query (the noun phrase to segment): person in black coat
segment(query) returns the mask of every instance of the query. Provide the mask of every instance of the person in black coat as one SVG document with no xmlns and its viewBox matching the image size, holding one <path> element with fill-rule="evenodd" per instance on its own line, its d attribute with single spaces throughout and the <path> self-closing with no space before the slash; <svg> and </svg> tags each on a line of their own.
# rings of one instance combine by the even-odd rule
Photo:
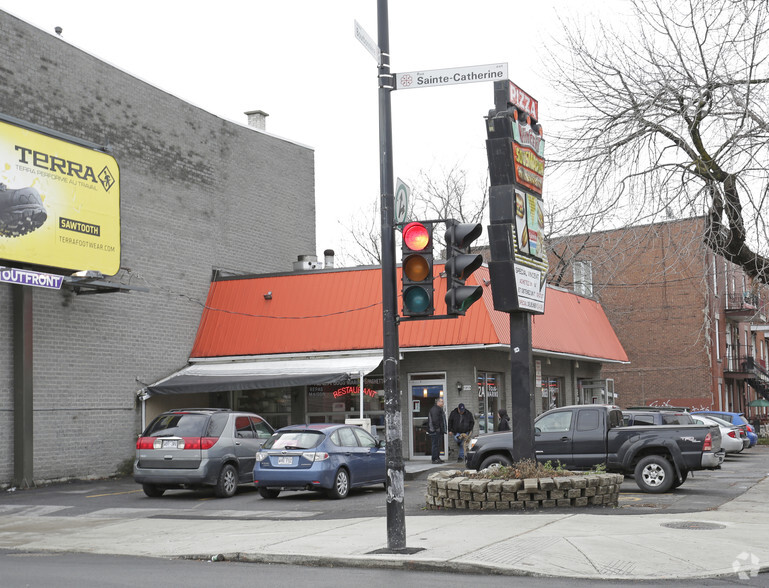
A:
<svg viewBox="0 0 769 588">
<path fill-rule="evenodd" d="M 458 462 L 464 461 L 465 457 L 465 448 L 471 436 L 474 426 L 474 419 L 470 411 L 467 411 L 464 404 L 460 403 L 450 414 L 448 420 L 448 427 L 449 435 L 453 437 L 458 445 L 459 453 Z"/>
<path fill-rule="evenodd" d="M 443 408 L 444 402 L 443 398 L 438 398 L 428 412 L 428 434 L 431 438 L 432 444 L 432 464 L 444 463 L 444 460 L 440 459 L 440 448 L 441 440 L 447 429 L 445 412 Z"/>
<path fill-rule="evenodd" d="M 498 431 L 511 431 L 510 420 L 507 412 L 505 408 L 498 409 L 498 414 L 500 418 L 498 426 Z"/>
</svg>

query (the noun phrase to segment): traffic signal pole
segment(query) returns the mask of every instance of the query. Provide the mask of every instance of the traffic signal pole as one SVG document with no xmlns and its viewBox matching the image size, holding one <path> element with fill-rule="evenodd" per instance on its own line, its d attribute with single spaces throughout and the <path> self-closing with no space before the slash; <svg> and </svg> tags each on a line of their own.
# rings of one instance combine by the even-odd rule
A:
<svg viewBox="0 0 769 588">
<path fill-rule="evenodd" d="M 398 379 L 399 365 L 399 345 L 397 315 L 396 270 L 394 223 L 394 175 L 393 170 L 391 92 L 394 86 L 394 80 L 390 70 L 388 8 L 387 0 L 377 0 L 378 44 L 382 56 L 379 68 L 379 117 L 381 220 L 382 301 L 383 311 L 383 370 L 385 401 L 385 420 L 386 454 L 388 487 L 387 494 L 387 527 L 388 549 L 401 550 L 406 548 L 404 467 L 402 453 L 402 420 Z"/>
</svg>

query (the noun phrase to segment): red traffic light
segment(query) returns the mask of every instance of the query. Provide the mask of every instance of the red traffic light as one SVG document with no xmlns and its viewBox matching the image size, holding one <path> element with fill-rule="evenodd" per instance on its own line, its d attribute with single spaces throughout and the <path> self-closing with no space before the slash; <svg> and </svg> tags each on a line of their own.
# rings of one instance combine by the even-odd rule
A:
<svg viewBox="0 0 769 588">
<path fill-rule="evenodd" d="M 430 241 L 430 233 L 425 225 L 419 222 L 409 222 L 404 228 L 402 233 L 404 245 L 409 249 L 413 251 L 421 251 L 429 245 Z"/>
</svg>

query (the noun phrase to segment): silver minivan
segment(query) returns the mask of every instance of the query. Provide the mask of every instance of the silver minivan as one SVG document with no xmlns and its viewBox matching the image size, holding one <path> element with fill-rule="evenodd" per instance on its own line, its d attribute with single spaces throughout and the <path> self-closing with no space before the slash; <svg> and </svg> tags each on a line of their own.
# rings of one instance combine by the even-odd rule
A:
<svg viewBox="0 0 769 588">
<path fill-rule="evenodd" d="M 154 419 L 137 440 L 134 467 L 134 480 L 142 485 L 144 493 L 150 497 L 160 497 L 167 489 L 213 487 L 216 497 L 231 497 L 236 493 L 238 484 L 252 484 L 255 455 L 273 432 L 273 428 L 257 414 L 226 409 L 176 409 L 165 412 Z"/>
</svg>

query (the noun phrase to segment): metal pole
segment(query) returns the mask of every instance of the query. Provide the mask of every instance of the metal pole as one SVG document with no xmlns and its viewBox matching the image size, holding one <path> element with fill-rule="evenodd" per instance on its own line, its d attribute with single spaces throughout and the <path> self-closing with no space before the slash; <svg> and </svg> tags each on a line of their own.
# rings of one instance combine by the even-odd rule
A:
<svg viewBox="0 0 769 588">
<path fill-rule="evenodd" d="M 33 311 L 33 297 L 32 288 L 13 284 L 13 329 L 14 351 L 14 483 L 17 488 L 30 488 L 33 482 Z"/>
<path fill-rule="evenodd" d="M 387 0 L 378 0 L 378 43 L 382 56 L 382 61 L 379 67 L 379 129 L 380 151 L 381 235 L 383 327 L 383 369 L 385 401 L 386 451 L 388 485 L 387 498 L 387 525 L 388 549 L 399 550 L 406 548 L 404 493 L 404 467 L 402 453 L 402 421 L 398 381 L 399 369 L 399 347 L 397 313 L 394 229 L 394 192 L 392 148 L 391 93 L 393 86 L 393 79 L 390 71 L 388 9 Z"/>
<path fill-rule="evenodd" d="M 511 387 L 512 406 L 513 460 L 517 461 L 524 459 L 535 459 L 533 419 L 536 414 L 531 372 L 532 346 L 531 315 L 526 312 L 510 312 L 510 319 Z"/>
</svg>

